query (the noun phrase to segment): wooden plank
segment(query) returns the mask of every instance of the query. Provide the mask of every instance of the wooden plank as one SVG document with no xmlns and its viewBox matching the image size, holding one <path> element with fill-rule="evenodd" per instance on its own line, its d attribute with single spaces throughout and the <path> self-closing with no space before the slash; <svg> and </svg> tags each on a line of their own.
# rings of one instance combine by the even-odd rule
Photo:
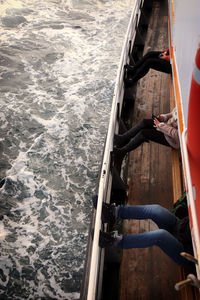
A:
<svg viewBox="0 0 200 300">
<path fill-rule="evenodd" d="M 180 294 L 174 290 L 174 285 L 178 280 L 178 268 L 157 246 L 145 249 L 136 249 L 124 250 L 121 267 L 120 280 L 120 300 L 145 299 L 180 299 Z M 167 147 L 153 143 L 145 143 L 129 155 L 129 165 L 128 184 L 129 188 L 128 195 L 128 204 L 140 204 L 159 203 L 168 208 L 172 207 L 172 199 L 171 160 L 171 149 Z M 161 112 L 165 113 L 169 112 L 170 105 L 169 86 L 169 81 L 170 75 L 151 70 L 145 77 L 138 82 L 133 117 L 133 125 L 142 119 L 151 117 L 152 112 L 157 113 Z M 159 50 L 167 47 L 167 15 L 163 11 L 163 1 L 154 1 L 153 9 L 148 30 L 145 48 L 149 47 L 153 50 Z M 143 221 L 128 220 L 124 222 L 123 229 L 124 233 L 138 233 L 151 230 L 156 229 L 156 225 L 149 220 Z"/>
<path fill-rule="evenodd" d="M 175 203 L 179 197 L 180 198 L 183 192 L 182 187 L 183 187 L 182 180 L 182 168 L 181 166 L 179 156 L 180 158 L 180 150 L 172 149 L 172 155 L 172 175 L 173 193 L 173 198 Z M 172 79 L 171 78 L 170 85 L 170 108 L 171 112 L 172 110 L 175 106 L 175 98 L 174 94 L 173 85 Z"/>
<path fill-rule="evenodd" d="M 182 171 L 180 164 L 179 157 L 179 151 L 174 149 L 173 149 L 171 154 L 172 156 L 172 172 L 173 190 L 173 198 L 175 203 L 179 198 L 180 198 L 183 193 L 182 186 L 182 179 L 181 175 Z"/>
</svg>

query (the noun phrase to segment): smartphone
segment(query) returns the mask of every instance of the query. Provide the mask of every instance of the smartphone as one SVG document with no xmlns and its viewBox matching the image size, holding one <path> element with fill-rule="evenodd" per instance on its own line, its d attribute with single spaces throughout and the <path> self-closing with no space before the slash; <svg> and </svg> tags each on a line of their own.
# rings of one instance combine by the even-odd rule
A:
<svg viewBox="0 0 200 300">
<path fill-rule="evenodd" d="M 152 119 L 158 118 L 157 117 L 157 115 L 156 117 L 153 113 L 152 115 Z"/>
</svg>

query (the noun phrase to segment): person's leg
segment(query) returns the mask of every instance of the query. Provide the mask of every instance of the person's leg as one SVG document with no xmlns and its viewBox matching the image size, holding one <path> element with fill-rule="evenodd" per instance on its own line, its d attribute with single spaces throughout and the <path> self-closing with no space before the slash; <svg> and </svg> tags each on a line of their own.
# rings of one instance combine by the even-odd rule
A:
<svg viewBox="0 0 200 300">
<path fill-rule="evenodd" d="M 123 219 L 135 219 L 139 220 L 146 219 L 150 219 L 154 221 L 160 229 L 164 229 L 169 231 L 171 232 L 175 226 L 177 222 L 177 217 L 168 210 L 165 208 L 157 204 L 153 204 L 151 205 L 144 205 L 120 206 L 116 207 L 114 212 L 115 216 L 115 217 Z"/>
<path fill-rule="evenodd" d="M 144 128 L 146 129 L 141 129 L 127 144 L 121 148 L 115 147 L 114 150 L 114 155 L 115 159 L 117 159 L 122 160 L 127 153 L 133 150 L 134 150 L 142 144 L 142 143 L 150 141 L 153 141 L 160 144 L 171 147 L 170 146 L 170 145 L 165 138 L 164 134 L 162 132 L 158 131 L 154 128 Z"/>
<path fill-rule="evenodd" d="M 153 120 L 154 119 L 143 119 L 134 126 L 129 130 L 122 135 L 115 135 L 114 138 L 114 143 L 117 147 L 121 147 L 128 143 L 132 137 L 133 138 L 141 129 L 148 128 L 153 128 L 154 123 Z"/>
<path fill-rule="evenodd" d="M 150 128 L 147 129 L 143 129 L 140 131 L 143 136 L 145 140 L 152 141 L 166 146 L 170 146 L 170 145 L 166 139 L 164 135 L 165 134 L 159 131 L 154 128 L 150 129 Z"/>
<path fill-rule="evenodd" d="M 171 74 L 172 70 L 171 69 L 171 63 L 161 58 L 148 58 L 150 59 L 146 59 L 142 65 L 136 69 L 133 75 L 129 77 L 129 76 L 125 78 L 125 84 L 128 86 L 130 86 L 137 81 L 143 77 L 148 73 L 150 69 L 155 69 L 155 70 L 169 74 Z"/>
<path fill-rule="evenodd" d="M 137 61 L 134 66 L 129 66 L 129 68 L 127 67 L 129 75 L 130 74 L 134 74 L 138 68 L 142 66 L 146 60 L 149 60 L 151 58 L 158 58 L 159 56 L 162 52 L 160 51 L 149 51 L 149 52 L 145 54 L 142 58 Z"/>
<path fill-rule="evenodd" d="M 183 245 L 171 234 L 167 231 L 163 229 L 158 229 L 160 230 L 149 231 L 151 232 L 146 232 L 138 234 L 123 235 L 121 239 L 115 239 L 113 244 L 117 247 L 120 248 L 124 249 L 139 248 L 145 248 L 153 246 L 157 246 L 161 248 L 165 253 L 167 255 L 176 263 L 184 267 L 191 266 L 191 263 L 181 256 L 180 253 L 185 251 L 184 250 Z"/>
<path fill-rule="evenodd" d="M 143 135 L 142 134 L 142 130 L 138 132 L 135 137 L 134 137 L 123 147 L 122 148 L 114 147 L 114 159 L 117 160 L 123 160 L 124 156 L 129 152 L 135 149 L 140 146 L 143 142 L 147 141 Z"/>
<path fill-rule="evenodd" d="M 164 59 L 160 58 L 156 59 L 152 59 L 150 63 L 150 68 L 155 70 L 169 74 L 172 74 L 172 70 L 170 62 Z"/>
</svg>

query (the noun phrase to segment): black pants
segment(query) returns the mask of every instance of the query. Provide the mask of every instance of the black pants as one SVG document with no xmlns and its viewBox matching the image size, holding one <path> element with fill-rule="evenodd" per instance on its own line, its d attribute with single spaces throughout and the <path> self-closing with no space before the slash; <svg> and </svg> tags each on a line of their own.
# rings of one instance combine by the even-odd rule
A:
<svg viewBox="0 0 200 300">
<path fill-rule="evenodd" d="M 171 66 L 170 62 L 166 61 L 166 60 L 159 57 L 159 55 L 162 53 L 159 51 L 150 51 L 145 55 L 137 62 L 136 63 L 132 70 L 128 70 L 128 79 L 133 83 L 135 82 L 147 74 L 150 69 L 155 69 L 155 70 L 170 74 L 172 73 Z"/>
<path fill-rule="evenodd" d="M 157 130 L 153 127 L 154 124 L 153 119 L 144 119 L 137 124 L 140 125 L 140 129 L 137 134 L 136 136 L 138 137 L 141 136 L 147 141 L 152 141 L 166 146 L 170 146 L 170 145 L 166 139 L 163 133 Z"/>
<path fill-rule="evenodd" d="M 144 119 L 138 123 L 134 126 L 128 131 L 122 135 L 115 135 L 115 143 L 116 147 L 114 150 L 114 154 L 116 159 L 123 159 L 124 156 L 129 152 L 136 149 L 137 148 L 142 144 L 145 142 L 152 141 L 170 147 L 170 145 L 166 139 L 164 134 L 154 128 L 154 123 L 153 119 Z"/>
</svg>

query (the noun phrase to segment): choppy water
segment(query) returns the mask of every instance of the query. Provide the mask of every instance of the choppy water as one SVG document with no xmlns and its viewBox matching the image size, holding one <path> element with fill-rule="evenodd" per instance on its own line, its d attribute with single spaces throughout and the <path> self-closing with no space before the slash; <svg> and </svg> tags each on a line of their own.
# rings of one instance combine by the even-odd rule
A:
<svg viewBox="0 0 200 300">
<path fill-rule="evenodd" d="M 91 197 L 94 193 L 110 112 L 116 74 L 124 38 L 134 0 L 66 0 L 2 1 L 0 5 L 1 20 L 0 25 L 1 40 L 0 55 L 0 129 L 0 245 L 1 249 L 0 262 L 0 299 L 78 299 L 79 295 L 85 257 L 89 222 L 92 209 Z"/>
</svg>

